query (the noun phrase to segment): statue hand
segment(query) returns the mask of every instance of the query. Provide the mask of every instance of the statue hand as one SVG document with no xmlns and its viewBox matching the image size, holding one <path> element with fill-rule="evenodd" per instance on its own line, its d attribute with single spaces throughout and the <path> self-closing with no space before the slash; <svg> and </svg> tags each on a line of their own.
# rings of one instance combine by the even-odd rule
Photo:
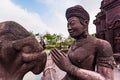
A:
<svg viewBox="0 0 120 80">
<path fill-rule="evenodd" d="M 68 71 L 70 66 L 72 65 L 68 57 L 68 55 L 67 55 L 63 52 L 61 52 L 57 49 L 52 49 L 50 52 L 52 56 L 51 56 L 56 65 L 62 70 L 67 72 Z"/>
<path fill-rule="evenodd" d="M 47 58 L 47 56 L 45 52 L 43 51 L 44 52 L 31 53 L 27 54 L 29 53 L 22 53 L 22 60 L 26 63 L 31 63 L 32 61 L 32 65 L 34 65 L 31 71 L 35 74 L 40 74 L 38 73 L 42 72 L 45 67 L 46 62 Z"/>
</svg>

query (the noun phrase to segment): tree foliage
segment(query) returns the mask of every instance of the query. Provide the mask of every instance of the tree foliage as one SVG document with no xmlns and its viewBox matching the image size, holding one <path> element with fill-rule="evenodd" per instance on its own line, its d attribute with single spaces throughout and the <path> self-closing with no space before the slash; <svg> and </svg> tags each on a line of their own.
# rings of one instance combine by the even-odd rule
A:
<svg viewBox="0 0 120 80">
<path fill-rule="evenodd" d="M 96 37 L 96 33 L 92 33 L 94 34 L 91 34 L 91 36 Z"/>
<path fill-rule="evenodd" d="M 41 36 L 44 40 L 46 44 L 46 48 L 49 49 L 54 48 L 65 49 L 69 47 L 70 45 L 74 40 L 74 39 L 69 36 L 66 38 L 65 36 L 64 38 L 62 34 L 53 34 L 47 33 L 43 35 L 38 34 L 35 36 Z"/>
</svg>

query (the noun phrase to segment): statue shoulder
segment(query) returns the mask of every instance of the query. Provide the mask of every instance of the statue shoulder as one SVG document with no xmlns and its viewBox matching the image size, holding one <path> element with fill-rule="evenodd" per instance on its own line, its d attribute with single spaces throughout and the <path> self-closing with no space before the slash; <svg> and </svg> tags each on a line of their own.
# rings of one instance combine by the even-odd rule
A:
<svg viewBox="0 0 120 80">
<path fill-rule="evenodd" d="M 96 40 L 96 44 L 101 47 L 107 46 L 111 46 L 111 45 L 108 41 L 101 39 L 95 38 Z"/>
<path fill-rule="evenodd" d="M 113 53 L 111 45 L 108 41 L 96 38 L 97 53 L 101 56 L 111 56 Z"/>
<path fill-rule="evenodd" d="M 113 69 L 115 62 L 113 55 L 112 47 L 111 46 L 109 42 L 101 39 L 97 39 L 96 45 L 97 43 L 97 49 L 96 60 L 96 64 L 102 66 L 106 67 L 111 68 Z"/>
</svg>

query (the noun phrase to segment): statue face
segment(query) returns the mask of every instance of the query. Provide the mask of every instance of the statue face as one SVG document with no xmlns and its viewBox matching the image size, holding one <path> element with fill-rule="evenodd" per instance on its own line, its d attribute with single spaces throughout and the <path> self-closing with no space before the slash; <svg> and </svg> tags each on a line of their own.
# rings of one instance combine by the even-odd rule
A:
<svg viewBox="0 0 120 80">
<path fill-rule="evenodd" d="M 85 31 L 84 28 L 85 28 L 81 23 L 79 18 L 77 17 L 72 17 L 68 19 L 68 24 L 67 25 L 68 31 L 71 37 L 75 38 L 79 38 L 77 37 L 81 36 L 81 34 Z"/>
</svg>

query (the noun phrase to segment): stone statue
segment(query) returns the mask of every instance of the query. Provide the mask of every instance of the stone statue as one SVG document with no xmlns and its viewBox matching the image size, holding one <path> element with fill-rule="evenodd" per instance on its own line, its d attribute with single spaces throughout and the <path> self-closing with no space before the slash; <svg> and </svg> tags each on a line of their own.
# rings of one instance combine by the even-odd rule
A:
<svg viewBox="0 0 120 80">
<path fill-rule="evenodd" d="M 0 23 L 0 80 L 22 80 L 24 75 L 29 71 L 31 71 L 36 74 L 42 72 L 45 66 L 47 57 L 43 50 L 42 46 L 38 43 L 34 36 L 25 29 L 22 26 L 15 22 L 11 21 L 8 21 Z"/>
<path fill-rule="evenodd" d="M 113 80 L 113 70 L 115 62 L 113 56 L 113 52 L 111 46 L 107 41 L 96 38 L 90 36 L 88 32 L 89 16 L 88 12 L 81 6 L 80 5 L 76 5 L 76 6 L 71 7 L 66 10 L 66 17 L 68 22 L 67 25 L 68 31 L 71 37 L 72 37 L 76 40 L 75 41 L 70 47 L 67 53 L 67 54 L 55 48 L 50 51 L 51 57 L 55 63 L 59 68 L 67 73 L 63 79 L 61 80 Z"/>
</svg>

